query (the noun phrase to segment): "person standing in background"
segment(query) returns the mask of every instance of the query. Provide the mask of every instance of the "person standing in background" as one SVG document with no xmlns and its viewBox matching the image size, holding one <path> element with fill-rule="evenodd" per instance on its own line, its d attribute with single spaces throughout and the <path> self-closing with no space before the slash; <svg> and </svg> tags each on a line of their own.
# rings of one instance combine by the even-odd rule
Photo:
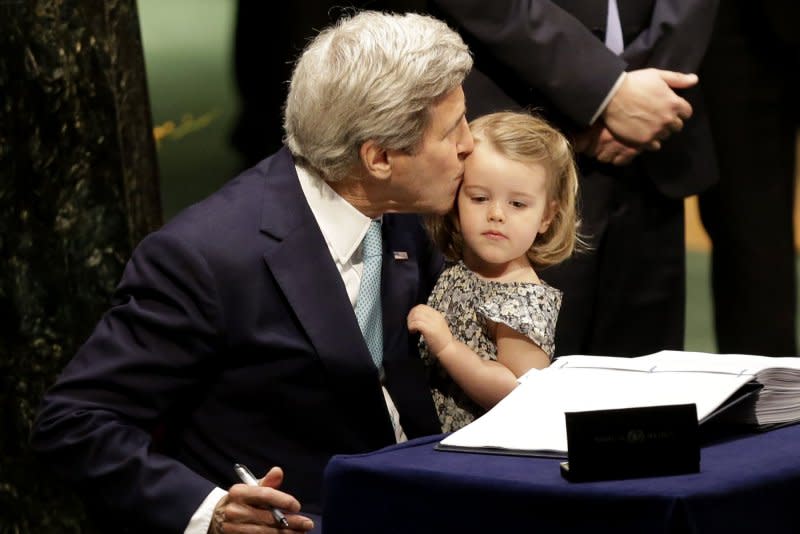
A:
<svg viewBox="0 0 800 534">
<path fill-rule="evenodd" d="M 711 253 L 714 323 L 718 351 L 724 353 L 747 353 L 777 356 L 797 356 L 796 327 L 796 270 L 793 220 L 795 181 L 796 136 L 799 122 L 798 87 L 800 83 L 800 4 L 793 0 L 727 0 L 721 4 L 709 49 L 700 71 L 721 175 L 719 183 L 699 196 L 700 214 L 713 245 Z"/>
<path fill-rule="evenodd" d="M 581 230 L 592 250 L 543 271 L 542 276 L 565 293 L 556 333 L 556 355 L 571 354 L 641 355 L 664 349 L 683 349 L 685 324 L 685 256 L 683 199 L 716 183 L 718 174 L 703 101 L 694 74 L 703 57 L 709 39 L 717 6 L 717 0 L 623 0 L 615 1 L 541 0 L 486 2 L 479 0 L 432 0 L 435 12 L 458 27 L 474 52 L 476 67 L 464 84 L 471 116 L 507 109 L 536 108 L 574 139 L 581 172 L 580 194 Z"/>
</svg>

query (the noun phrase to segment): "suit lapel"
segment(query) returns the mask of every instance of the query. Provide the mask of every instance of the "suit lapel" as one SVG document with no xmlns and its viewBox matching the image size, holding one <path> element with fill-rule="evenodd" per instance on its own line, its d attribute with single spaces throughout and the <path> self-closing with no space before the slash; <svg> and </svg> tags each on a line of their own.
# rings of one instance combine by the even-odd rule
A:
<svg viewBox="0 0 800 534">
<path fill-rule="evenodd" d="M 377 377 L 377 373 L 365 344 L 342 280 L 331 257 L 326 243 L 302 192 L 288 151 L 284 149 L 271 163 L 267 170 L 267 181 L 261 230 L 270 238 L 263 257 L 319 356 L 332 373 L 342 376 L 369 375 Z"/>
<path fill-rule="evenodd" d="M 438 418 L 432 401 L 426 373 L 420 358 L 409 354 L 416 354 L 416 348 L 408 345 L 414 341 L 407 331 L 407 314 L 411 307 L 418 302 L 420 284 L 419 245 L 409 228 L 401 226 L 397 218 L 390 215 L 384 217 L 384 242 L 386 246 L 383 257 L 382 284 L 384 335 L 384 354 L 385 384 L 401 416 L 401 423 L 409 438 L 441 432 Z"/>
<path fill-rule="evenodd" d="M 263 169 L 266 173 L 266 188 L 261 230 L 268 238 L 264 259 L 320 359 L 332 377 L 328 383 L 339 392 L 344 417 L 360 419 L 373 425 L 373 448 L 393 442 L 393 432 L 379 384 L 378 374 L 363 338 L 340 275 L 331 257 L 326 243 L 302 192 L 289 153 L 284 149 Z M 408 357 L 409 343 L 406 326 L 406 313 L 416 301 L 419 275 L 412 238 L 393 225 L 393 216 L 385 218 L 382 278 L 382 303 L 384 323 L 384 362 L 388 388 L 401 414 L 401 422 L 410 437 L 439 432 L 439 426 L 420 361 Z M 409 256 L 395 258 L 394 252 L 405 253 Z"/>
<path fill-rule="evenodd" d="M 408 341 L 406 316 L 412 305 L 416 303 L 415 288 L 419 287 L 419 275 L 415 253 L 416 247 L 412 247 L 408 242 L 408 237 L 395 229 L 395 221 L 392 216 L 385 216 L 383 225 L 384 245 L 382 272 L 382 299 L 384 335 L 384 360 L 406 358 L 408 353 Z"/>
</svg>

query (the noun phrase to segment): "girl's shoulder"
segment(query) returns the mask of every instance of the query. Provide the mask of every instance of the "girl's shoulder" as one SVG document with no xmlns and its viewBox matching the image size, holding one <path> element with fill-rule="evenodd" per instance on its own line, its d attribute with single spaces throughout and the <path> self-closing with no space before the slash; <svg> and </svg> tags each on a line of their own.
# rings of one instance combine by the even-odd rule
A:
<svg viewBox="0 0 800 534">
<path fill-rule="evenodd" d="M 453 281 L 458 280 L 469 280 L 478 279 L 477 275 L 467 268 L 461 260 L 456 262 L 447 262 L 443 271 L 440 277 L 440 281 L 445 280 Z"/>
<path fill-rule="evenodd" d="M 469 269 L 462 261 L 449 264 L 446 268 L 443 274 L 446 273 L 448 278 L 455 280 L 463 280 L 468 281 L 473 285 L 484 289 L 493 293 L 511 293 L 516 294 L 529 292 L 541 295 L 559 295 L 563 294 L 560 290 L 550 285 L 541 278 L 536 281 L 532 280 L 518 281 L 498 281 L 485 279 Z"/>
</svg>

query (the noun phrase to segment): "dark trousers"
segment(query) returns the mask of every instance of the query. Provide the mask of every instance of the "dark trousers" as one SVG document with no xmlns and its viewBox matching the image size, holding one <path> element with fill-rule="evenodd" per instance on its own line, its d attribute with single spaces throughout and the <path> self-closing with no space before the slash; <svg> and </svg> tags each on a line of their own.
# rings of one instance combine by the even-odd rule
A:
<svg viewBox="0 0 800 534">
<path fill-rule="evenodd" d="M 622 168 L 581 161 L 580 204 L 582 222 L 581 231 L 592 249 L 543 271 L 539 275 L 549 283 L 565 292 L 556 332 L 556 355 L 585 354 L 627 356 L 643 355 L 665 349 L 682 349 L 684 341 L 685 301 L 685 257 L 683 200 L 667 198 L 658 192 L 642 173 L 638 163 Z"/>
<path fill-rule="evenodd" d="M 727 0 L 721 3 L 715 31 L 701 71 L 721 175 L 719 184 L 700 196 L 701 218 L 713 242 L 712 266 L 715 330 L 719 352 L 773 355 L 797 355 L 796 332 L 796 279 L 793 216 L 795 169 L 795 137 L 798 125 L 797 90 L 799 64 L 796 52 L 779 34 L 780 12 L 770 13 L 763 3 L 743 0 Z M 787 2 L 784 9 L 799 14 L 797 6 Z"/>
</svg>

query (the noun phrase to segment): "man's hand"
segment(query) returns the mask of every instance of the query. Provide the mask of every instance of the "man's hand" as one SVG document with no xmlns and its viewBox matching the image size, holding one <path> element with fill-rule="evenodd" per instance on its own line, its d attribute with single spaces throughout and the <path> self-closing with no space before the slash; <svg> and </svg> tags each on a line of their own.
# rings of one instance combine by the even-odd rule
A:
<svg viewBox="0 0 800 534">
<path fill-rule="evenodd" d="M 575 151 L 589 156 L 601 162 L 622 166 L 629 164 L 637 155 L 641 153 L 642 149 L 629 146 L 617 140 L 601 120 L 597 120 L 593 126 L 577 135 L 573 141 Z"/>
<path fill-rule="evenodd" d="M 454 339 L 445 319 L 441 313 L 429 306 L 422 304 L 413 307 L 407 318 L 408 331 L 421 333 L 431 353 L 437 357 L 449 346 L 453 343 Z"/>
<path fill-rule="evenodd" d="M 278 467 L 273 467 L 260 482 L 260 486 L 250 486 L 243 484 L 236 484 L 230 487 L 227 494 L 217 503 L 209 529 L 209 534 L 279 533 L 303 533 L 313 529 L 313 522 L 308 518 L 295 514 L 300 511 L 300 503 L 292 496 L 277 489 L 283 481 L 283 471 Z M 271 511 L 274 507 L 286 512 L 289 528 L 280 528 Z"/>
<path fill-rule="evenodd" d="M 683 128 L 683 123 L 692 116 L 692 108 L 688 101 L 677 95 L 673 90 L 693 87 L 698 81 L 696 74 L 687 74 L 651 68 L 627 72 L 621 85 L 603 112 L 602 116 L 606 125 L 613 135 L 626 144 L 651 150 L 659 150 L 662 141 Z"/>
</svg>

